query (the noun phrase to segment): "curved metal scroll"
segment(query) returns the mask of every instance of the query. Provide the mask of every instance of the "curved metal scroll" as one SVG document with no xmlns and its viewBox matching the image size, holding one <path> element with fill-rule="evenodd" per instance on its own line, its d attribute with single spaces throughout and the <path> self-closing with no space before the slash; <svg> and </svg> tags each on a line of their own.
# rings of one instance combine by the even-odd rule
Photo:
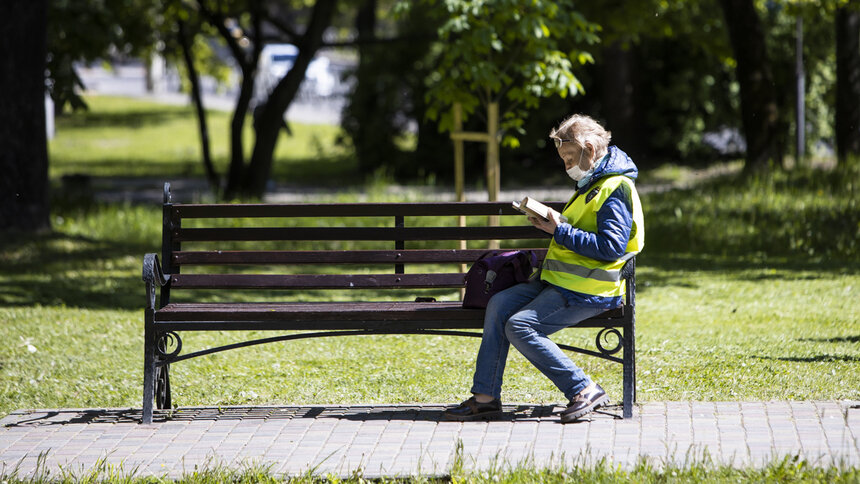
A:
<svg viewBox="0 0 860 484">
<path fill-rule="evenodd" d="M 619 331 L 615 328 L 603 328 L 598 334 L 596 338 L 595 343 L 600 352 L 607 355 L 611 355 L 620 351 L 623 346 L 623 337 Z M 616 346 L 607 350 L 601 343 L 601 340 L 608 342 L 608 335 L 611 334 L 615 336 L 617 340 Z"/>
<path fill-rule="evenodd" d="M 167 331 L 159 334 L 157 338 L 156 348 L 157 358 L 168 362 L 172 361 L 176 361 L 175 358 L 181 351 L 182 347 L 182 341 L 180 336 L 175 332 L 171 331 Z"/>
</svg>

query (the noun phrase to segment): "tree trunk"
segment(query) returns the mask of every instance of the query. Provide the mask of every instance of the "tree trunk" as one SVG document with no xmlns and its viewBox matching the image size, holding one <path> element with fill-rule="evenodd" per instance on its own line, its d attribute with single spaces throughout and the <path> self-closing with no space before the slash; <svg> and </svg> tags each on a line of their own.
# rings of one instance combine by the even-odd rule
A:
<svg viewBox="0 0 860 484">
<path fill-rule="evenodd" d="M 255 78 L 259 63 L 259 57 L 262 49 L 261 14 L 261 2 L 257 0 L 251 0 L 249 7 L 253 26 L 251 35 L 253 46 L 249 53 L 243 48 L 227 27 L 227 20 L 223 15 L 220 8 L 216 11 L 210 10 L 204 2 L 198 1 L 196 5 L 211 26 L 217 30 L 228 47 L 241 72 L 240 91 L 233 112 L 230 128 L 230 148 L 231 156 L 224 193 L 225 198 L 231 198 L 242 192 L 242 183 L 246 172 L 243 138 L 243 133 L 248 111 L 254 92 Z"/>
<path fill-rule="evenodd" d="M 840 166 L 847 166 L 853 160 L 857 163 L 860 156 L 860 13 L 857 0 L 851 0 L 848 5 L 838 9 L 836 13 L 836 42 L 837 76 L 835 125 L 837 154 Z"/>
<path fill-rule="evenodd" d="M 241 190 L 248 195 L 260 197 L 264 194 L 271 170 L 273 156 L 279 134 L 283 124 L 283 116 L 297 93 L 305 74 L 307 68 L 322 43 L 323 32 L 331 23 L 336 0 L 317 0 L 308 26 L 298 45 L 299 53 L 292 68 L 273 90 L 255 125 L 256 140 L 250 163 L 244 177 Z"/>
<path fill-rule="evenodd" d="M 48 190 L 48 158 L 45 113 L 45 75 L 47 48 L 47 0 L 4 0 L 0 5 L 0 92 L 0 181 L 0 230 L 40 231 L 50 228 Z"/>
<path fill-rule="evenodd" d="M 747 146 L 745 173 L 762 170 L 772 162 L 779 166 L 782 162 L 782 151 L 779 146 L 778 127 L 778 113 L 773 76 L 766 49 L 766 41 L 762 25 L 752 0 L 720 0 L 736 62 L 736 77 L 740 87 L 742 120 Z"/>
<path fill-rule="evenodd" d="M 203 104 L 200 86 L 199 76 L 194 65 L 194 61 L 191 46 L 191 42 L 188 36 L 184 20 L 178 20 L 178 33 L 183 55 L 191 85 L 191 91 L 192 99 L 196 109 L 201 143 L 201 151 L 202 159 L 208 180 L 211 187 L 216 194 L 220 191 L 220 179 L 212 163 L 208 129 L 205 110 Z"/>
<path fill-rule="evenodd" d="M 635 103 L 633 74 L 635 70 L 635 57 L 630 49 L 622 46 L 619 40 L 610 45 L 605 47 L 603 52 L 604 82 L 602 97 L 605 108 L 604 115 L 608 127 L 612 133 L 613 143 L 616 143 L 636 160 L 638 165 L 644 159 L 643 132 L 641 125 L 635 115 Z"/>
<path fill-rule="evenodd" d="M 243 140 L 242 142 L 244 126 L 253 92 L 254 80 L 258 61 L 254 61 L 254 66 L 245 65 L 241 66 L 242 77 L 239 96 L 233 112 L 230 131 L 231 149 L 231 159 L 225 191 L 225 196 L 230 198 L 242 191 L 242 183 L 245 173 L 245 162 Z"/>
<path fill-rule="evenodd" d="M 361 116 L 351 123 L 353 144 L 361 173 L 370 173 L 380 165 L 380 157 L 393 157 L 394 147 L 390 136 L 396 129 L 385 121 L 389 118 L 384 111 L 380 109 L 380 98 L 378 94 L 379 74 L 374 62 L 383 47 L 369 43 L 375 37 L 377 0 L 364 0 L 357 13 L 356 26 L 359 56 L 354 89 L 350 102 L 350 111 Z M 360 117 L 373 117 L 373 122 L 369 119 L 360 119 Z M 387 129 L 379 129 L 387 124 Z"/>
</svg>

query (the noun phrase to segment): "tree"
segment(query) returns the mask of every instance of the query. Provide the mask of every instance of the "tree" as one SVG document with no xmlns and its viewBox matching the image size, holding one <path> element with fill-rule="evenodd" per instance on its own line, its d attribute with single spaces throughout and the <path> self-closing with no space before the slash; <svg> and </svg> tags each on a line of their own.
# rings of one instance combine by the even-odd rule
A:
<svg viewBox="0 0 860 484">
<path fill-rule="evenodd" d="M 208 127 L 206 120 L 206 115 L 203 103 L 199 77 L 192 48 L 193 40 L 193 34 L 189 34 L 186 21 L 180 16 L 177 20 L 177 35 L 181 49 L 188 79 L 190 83 L 191 94 L 197 117 L 200 137 L 202 159 L 208 180 L 212 188 L 217 191 L 220 185 L 219 177 L 212 163 Z"/>
<path fill-rule="evenodd" d="M 480 0 L 447 0 L 443 2 L 431 1 L 443 15 L 443 22 L 439 30 L 440 43 L 436 67 L 428 78 L 427 118 L 438 121 L 440 131 L 462 130 L 460 124 L 473 115 L 486 112 L 486 127 L 476 139 L 487 143 L 486 172 L 489 200 L 496 200 L 501 183 L 499 143 L 517 148 L 528 113 L 538 107 L 540 99 L 558 95 L 562 98 L 582 92 L 582 85 L 573 73 L 573 64 L 584 64 L 594 60 L 584 47 L 597 42 L 597 26 L 589 22 L 575 9 L 572 1 L 510 0 L 487 2 Z M 458 133 L 458 136 L 473 136 L 474 133 Z M 461 163 L 458 168 L 458 177 L 463 175 Z M 463 160 L 458 154 L 456 161 Z"/>
<path fill-rule="evenodd" d="M 322 44 L 322 34 L 331 23 L 337 0 L 317 0 L 309 10 L 296 6 L 293 10 L 285 9 L 283 4 L 262 0 L 240 0 L 211 2 L 206 0 L 197 0 L 195 6 L 209 25 L 218 32 L 240 70 L 240 90 L 231 120 L 231 157 L 224 196 L 229 198 L 239 195 L 262 197 L 270 175 L 274 152 L 281 129 L 285 126 L 283 116 L 298 92 L 308 66 Z M 251 104 L 260 55 L 265 44 L 272 42 L 295 44 L 300 50 L 289 71 L 273 89 L 265 103 L 255 108 L 254 119 L 255 140 L 250 161 L 246 164 L 243 136 L 246 117 Z M 296 16 L 300 13 L 306 15 L 304 32 L 300 34 L 283 17 Z"/>
<path fill-rule="evenodd" d="M 81 61 L 89 62 L 114 58 L 139 56 L 154 45 L 158 23 L 156 19 L 161 2 L 154 0 L 51 0 L 49 4 L 48 53 L 49 87 L 58 115 L 67 105 L 74 109 L 86 109 L 86 102 L 80 97 L 78 89 L 84 87 L 75 70 L 74 63 Z"/>
<path fill-rule="evenodd" d="M 400 131 L 394 121 L 395 111 L 391 105 L 391 99 L 399 96 L 400 90 L 395 87 L 398 81 L 396 74 L 398 66 L 392 59 L 392 47 L 371 42 L 376 38 L 378 0 L 364 0 L 357 11 L 355 28 L 358 42 L 358 64 L 353 74 L 355 79 L 354 86 L 342 117 L 342 126 L 352 142 L 361 172 L 365 173 L 372 172 L 383 163 L 387 165 L 394 164 L 398 153 L 392 134 Z"/>
<path fill-rule="evenodd" d="M 310 18 L 303 33 L 294 40 L 299 49 L 299 53 L 287 75 L 275 86 L 257 119 L 255 126 L 256 141 L 248 168 L 242 180 L 241 188 L 246 193 L 258 196 L 262 195 L 270 175 L 274 151 L 283 122 L 283 116 L 295 97 L 304 78 L 307 68 L 321 46 L 324 31 L 331 23 L 336 4 L 336 0 L 317 0 L 310 14 Z"/>
<path fill-rule="evenodd" d="M 730 40 L 737 65 L 736 75 L 740 88 L 742 123 L 747 145 L 746 163 L 743 170 L 748 173 L 766 168 L 771 161 L 781 166 L 782 160 L 782 150 L 779 145 L 778 121 L 779 113 L 774 92 L 774 81 L 767 50 L 765 35 L 758 13 L 752 0 L 720 0 Z"/>
<path fill-rule="evenodd" d="M 48 160 L 45 117 L 45 68 L 47 52 L 46 39 L 48 2 L 44 0 L 13 0 L 0 3 L 0 93 L 0 164 L 0 230 L 38 231 L 50 228 L 48 192 Z"/>
<path fill-rule="evenodd" d="M 860 9 L 860 3 L 856 0 L 850 0 L 847 4 L 837 9 L 835 22 L 836 40 L 837 80 L 835 128 L 836 134 L 836 149 L 840 165 L 847 166 L 850 159 L 860 157 Z"/>
<path fill-rule="evenodd" d="M 428 5 L 424 3 L 412 4 L 407 12 L 400 12 L 391 8 L 394 1 L 364 0 L 356 16 L 355 28 L 357 35 L 356 41 L 359 57 L 357 66 L 350 74 L 354 82 L 342 115 L 342 128 L 356 155 L 360 172 L 371 174 L 381 168 L 398 178 L 423 176 L 436 171 L 440 143 L 448 140 L 440 134 L 435 124 L 425 121 L 425 79 L 432 69 L 431 47 L 437 38 L 438 19 L 430 14 Z M 417 138 L 416 150 L 406 153 L 397 142 L 406 133 L 413 133 Z"/>
<path fill-rule="evenodd" d="M 614 140 L 643 168 L 653 159 L 660 163 L 668 159 L 697 162 L 713 158 L 714 154 L 702 141 L 705 132 L 736 126 L 737 111 L 732 102 L 732 81 L 726 59 L 732 56 L 727 36 L 715 35 L 724 29 L 720 8 L 716 2 L 665 2 L 657 0 L 610 0 L 606 2 L 582 4 L 583 14 L 590 20 L 600 25 L 601 49 L 595 52 L 595 65 L 586 67 L 582 79 L 587 94 L 571 99 L 569 111 L 585 111 L 606 121 Z"/>
<path fill-rule="evenodd" d="M 219 34 L 227 46 L 240 71 L 240 85 L 239 94 L 232 114 L 230 132 L 230 161 L 225 192 L 229 196 L 233 196 L 242 191 L 242 181 L 245 174 L 245 157 L 243 139 L 244 126 L 251 101 L 259 57 L 263 47 L 262 36 L 262 6 L 260 0 L 249 0 L 249 2 L 217 2 L 216 6 L 211 6 L 204 0 L 198 0 L 196 5 L 202 16 Z M 249 17 L 253 28 L 248 37 L 239 26 L 236 19 L 242 17 L 242 12 L 247 12 L 244 17 Z M 243 44 L 250 44 L 250 48 L 246 48 Z"/>
<path fill-rule="evenodd" d="M 430 78 L 428 117 L 439 120 L 441 130 L 450 130 L 453 125 L 451 108 L 456 102 L 463 106 L 464 119 L 480 111 L 479 107 L 495 102 L 500 103 L 501 125 L 506 145 L 517 146 L 521 128 L 529 111 L 536 108 L 540 99 L 557 95 L 565 97 L 583 92 L 582 85 L 573 72 L 574 66 L 593 62 L 592 55 L 585 48 L 598 42 L 597 27 L 575 9 L 573 1 L 505 0 L 489 3 L 478 0 L 449 1 L 432 3 L 445 12 L 444 23 L 439 30 L 441 52 L 437 66 Z"/>
</svg>

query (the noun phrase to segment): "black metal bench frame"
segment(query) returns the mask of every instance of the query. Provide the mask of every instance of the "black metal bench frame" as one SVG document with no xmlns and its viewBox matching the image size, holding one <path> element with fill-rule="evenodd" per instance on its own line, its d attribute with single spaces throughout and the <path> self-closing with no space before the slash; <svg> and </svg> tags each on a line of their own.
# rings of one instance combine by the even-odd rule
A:
<svg viewBox="0 0 860 484">
<path fill-rule="evenodd" d="M 531 226 L 456 226 L 438 227 L 406 226 L 407 217 L 451 217 L 510 215 L 521 215 L 504 202 L 296 204 L 173 204 L 168 183 L 164 186 L 162 258 L 153 253 L 144 255 L 143 278 L 146 288 L 143 408 L 142 423 L 152 423 L 153 403 L 159 410 L 172 407 L 169 371 L 170 365 L 188 359 L 252 345 L 306 338 L 378 334 L 423 334 L 480 337 L 482 333 L 468 330 L 483 329 L 483 310 L 463 308 L 459 301 L 305 302 L 247 303 L 171 303 L 171 291 L 201 289 L 232 291 L 247 289 L 287 290 L 346 289 L 463 288 L 464 272 L 406 272 L 404 267 L 431 264 L 470 264 L 488 249 L 406 249 L 407 241 L 504 241 L 545 239 L 550 236 Z M 635 258 L 629 261 L 622 272 L 628 287 L 624 306 L 579 323 L 576 328 L 597 328 L 596 351 L 562 344 L 560 348 L 623 364 L 623 418 L 630 418 L 635 397 Z M 368 241 L 390 246 L 377 250 L 226 250 L 182 251 L 183 242 L 252 241 Z M 244 265 L 290 266 L 303 264 L 334 265 L 372 264 L 391 267 L 385 273 L 265 274 L 182 274 L 182 266 L 227 266 Z M 184 228 L 182 220 L 266 218 L 284 221 L 296 217 L 310 217 L 333 220 L 354 217 L 379 217 L 386 222 L 370 227 L 348 227 L 338 226 L 222 227 Z M 292 333 L 182 353 L 181 331 L 236 331 L 278 330 Z M 542 259 L 546 252 L 546 247 L 534 249 Z M 549 204 L 560 210 L 562 203 Z M 606 348 L 602 342 L 615 343 Z"/>
</svg>

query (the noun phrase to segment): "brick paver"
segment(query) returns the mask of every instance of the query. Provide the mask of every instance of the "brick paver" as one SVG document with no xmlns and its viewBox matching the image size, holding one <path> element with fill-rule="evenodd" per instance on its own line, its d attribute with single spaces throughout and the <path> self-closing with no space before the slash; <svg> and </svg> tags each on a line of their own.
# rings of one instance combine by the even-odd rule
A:
<svg viewBox="0 0 860 484">
<path fill-rule="evenodd" d="M 762 465 L 785 456 L 799 456 L 814 465 L 860 466 L 860 402 L 831 401 L 823 402 L 648 402 L 637 407 L 633 419 L 619 419 L 620 409 L 612 407 L 580 423 L 561 425 L 555 412 L 562 408 L 528 405 L 507 405 L 505 419 L 489 422 L 445 422 L 442 417 L 443 405 L 382 405 L 265 407 L 181 408 L 170 414 L 157 414 L 153 425 L 139 425 L 140 409 L 43 410 L 16 411 L 0 421 L 0 474 L 8 474 L 17 467 L 20 477 L 35 473 L 39 462 L 55 476 L 59 467 L 81 473 L 103 462 L 137 474 L 176 477 L 200 467 L 214 464 L 235 465 L 254 463 L 269 465 L 274 474 L 294 475 L 307 473 L 362 476 L 445 475 L 457 460 L 470 469 L 525 463 L 538 465 L 587 464 L 603 459 L 627 469 L 644 458 L 659 466 L 668 462 L 680 464 L 705 461 L 742 467 Z"/>
</svg>

